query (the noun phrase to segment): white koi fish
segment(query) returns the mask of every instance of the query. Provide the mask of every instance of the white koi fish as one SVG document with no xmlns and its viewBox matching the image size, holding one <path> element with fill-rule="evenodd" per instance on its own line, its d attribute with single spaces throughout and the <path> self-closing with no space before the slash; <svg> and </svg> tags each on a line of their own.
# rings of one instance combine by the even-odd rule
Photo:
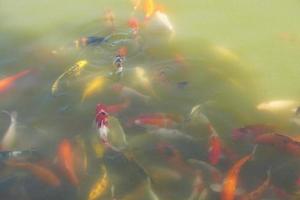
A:
<svg viewBox="0 0 300 200">
<path fill-rule="evenodd" d="M 16 133 L 17 119 L 17 112 L 15 111 L 11 112 L 3 111 L 5 113 L 9 115 L 10 117 L 10 121 L 11 121 L 9 126 L 1 142 L 2 147 L 7 150 L 12 148 L 15 142 Z"/>
</svg>

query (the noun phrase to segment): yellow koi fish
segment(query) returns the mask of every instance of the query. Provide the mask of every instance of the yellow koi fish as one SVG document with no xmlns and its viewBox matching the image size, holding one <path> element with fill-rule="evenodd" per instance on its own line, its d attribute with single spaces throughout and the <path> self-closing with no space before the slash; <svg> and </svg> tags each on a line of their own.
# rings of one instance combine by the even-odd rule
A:
<svg viewBox="0 0 300 200">
<path fill-rule="evenodd" d="M 144 6 L 145 18 L 148 19 L 154 14 L 155 7 L 154 4 L 153 0 L 145 0 L 144 2 Z"/>
<path fill-rule="evenodd" d="M 99 180 L 94 184 L 89 193 L 88 200 L 95 200 L 99 198 L 103 195 L 104 195 L 107 190 L 109 184 L 108 182 L 107 171 L 105 167 L 103 167 L 103 176 L 99 178 Z"/>
<path fill-rule="evenodd" d="M 81 72 L 88 63 L 88 61 L 86 60 L 81 60 L 77 62 L 71 67 L 57 78 L 53 84 L 51 88 L 52 95 L 53 93 L 54 95 L 57 91 L 58 90 L 60 81 L 66 76 L 79 76 Z"/>
<path fill-rule="evenodd" d="M 87 85 L 86 85 L 82 96 L 81 101 L 82 102 L 88 97 L 90 96 L 102 87 L 103 87 L 103 86 L 105 82 L 105 78 L 102 76 L 98 76 L 94 78 L 94 79 L 87 83 Z"/>
</svg>

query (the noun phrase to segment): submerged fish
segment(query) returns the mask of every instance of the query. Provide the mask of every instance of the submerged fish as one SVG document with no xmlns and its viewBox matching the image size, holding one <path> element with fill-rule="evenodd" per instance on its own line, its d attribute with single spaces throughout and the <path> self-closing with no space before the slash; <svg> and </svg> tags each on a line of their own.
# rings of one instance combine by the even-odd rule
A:
<svg viewBox="0 0 300 200">
<path fill-rule="evenodd" d="M 120 122 L 118 119 L 112 116 L 109 116 L 108 120 L 109 126 L 109 133 L 110 133 L 108 137 L 110 144 L 115 147 L 119 149 L 126 147 L 128 144 L 126 137 L 126 135 Z"/>
<path fill-rule="evenodd" d="M 132 88 L 130 88 L 118 83 L 117 83 L 112 86 L 113 91 L 114 91 L 119 94 L 124 99 L 132 99 L 136 98 L 141 100 L 147 103 L 150 99 L 150 97 L 139 92 Z"/>
<path fill-rule="evenodd" d="M 244 127 L 240 128 L 233 129 L 232 134 L 232 138 L 235 140 L 243 140 L 253 142 L 256 137 L 265 133 L 270 133 L 275 131 L 275 126 L 263 124 L 251 124 L 253 125 L 248 125 Z"/>
<path fill-rule="evenodd" d="M 105 167 L 103 167 L 102 171 L 102 175 L 96 182 L 92 187 L 90 191 L 88 196 L 88 200 L 94 200 L 98 199 L 104 195 L 108 188 L 109 182 L 107 174 L 107 171 Z"/>
<path fill-rule="evenodd" d="M 108 110 L 106 111 L 112 114 L 121 112 L 129 107 L 130 104 L 130 100 L 129 99 L 125 99 L 124 102 L 117 104 L 108 105 L 104 105 L 106 110 Z"/>
<path fill-rule="evenodd" d="M 58 77 L 54 82 L 51 88 L 51 91 L 53 95 L 58 91 L 60 82 L 65 76 L 69 76 L 70 77 L 75 76 L 79 76 L 81 72 L 88 63 L 87 60 L 79 60 L 75 65 L 71 67 Z"/>
<path fill-rule="evenodd" d="M 166 13 L 163 12 L 159 10 L 155 12 L 155 14 L 158 19 L 162 24 L 166 26 L 171 33 L 175 33 L 175 32 L 174 28 L 169 19 L 169 18 Z"/>
<path fill-rule="evenodd" d="M 18 168 L 30 171 L 33 175 L 45 183 L 51 186 L 56 187 L 60 186 L 61 184 L 60 179 L 49 169 L 45 167 L 27 162 L 11 161 L 6 161 L 5 164 L 11 167 Z"/>
<path fill-rule="evenodd" d="M 59 163 L 62 170 L 66 175 L 71 184 L 75 185 L 73 186 L 78 186 L 79 184 L 79 180 L 75 171 L 75 166 L 74 159 L 75 157 L 72 146 L 70 141 L 66 139 L 63 139 L 60 143 L 58 147 L 58 153 L 57 151 Z"/>
<path fill-rule="evenodd" d="M 231 167 L 227 173 L 225 178 L 223 182 L 223 188 L 221 194 L 221 200 L 234 200 L 235 194 L 236 193 L 238 180 L 241 168 L 251 159 L 252 159 L 256 149 L 256 147 L 254 147 L 254 149 L 252 153 L 246 156 L 245 156 L 239 160 Z"/>
<path fill-rule="evenodd" d="M 192 192 L 189 198 L 187 199 L 190 200 L 197 200 L 201 195 L 203 191 L 204 189 L 205 191 L 205 184 L 203 178 L 202 171 L 200 170 L 196 170 L 195 174 L 195 178 L 193 182 L 193 185 Z"/>
<path fill-rule="evenodd" d="M 90 96 L 94 93 L 102 88 L 103 88 L 103 87 L 105 83 L 105 77 L 101 76 L 98 76 L 96 77 L 86 84 L 85 88 L 82 95 L 81 102 L 83 102 L 86 98 Z"/>
<path fill-rule="evenodd" d="M 0 151 L 0 161 L 11 160 L 11 159 L 18 160 L 23 160 L 37 156 L 37 152 L 34 150 L 16 150 L 12 151 Z"/>
<path fill-rule="evenodd" d="M 4 135 L 3 140 L 2 138 L 1 144 L 2 148 L 6 150 L 9 149 L 13 148 L 13 145 L 14 147 L 17 131 L 16 132 L 17 122 L 17 113 L 18 112 L 14 111 L 10 113 L 6 111 L 2 111 L 10 116 L 10 125 L 5 134 Z"/>
<path fill-rule="evenodd" d="M 271 175 L 270 171 L 268 171 L 267 176 L 267 177 L 263 183 L 255 189 L 252 191 L 246 194 L 242 195 L 240 199 L 238 200 L 257 200 L 261 199 L 261 197 L 268 188 L 270 187 L 271 183 Z"/>
<path fill-rule="evenodd" d="M 102 104 L 98 104 L 96 107 L 96 115 L 95 119 L 99 133 L 100 138 L 104 144 L 108 144 L 108 130 L 109 132 L 108 125 L 108 112 L 106 110 L 105 106 Z"/>
<path fill-rule="evenodd" d="M 147 92 L 149 93 L 153 96 L 158 98 L 158 97 L 154 90 L 148 77 L 147 75 L 146 77 L 146 71 L 141 67 L 135 67 L 135 70 L 136 76 L 141 83 L 145 90 L 149 91 Z"/>
<path fill-rule="evenodd" d="M 141 115 L 131 120 L 130 120 L 129 124 L 133 123 L 134 125 L 139 126 L 146 126 L 162 128 L 168 128 L 176 126 L 176 125 L 183 120 L 180 118 L 182 117 L 171 114 L 165 113 L 152 113 L 154 114 Z"/>
<path fill-rule="evenodd" d="M 270 134 L 264 134 L 259 136 L 255 138 L 255 143 L 258 144 L 263 144 L 270 145 L 280 150 L 295 156 L 300 156 L 300 142 L 297 141 L 288 136 L 280 134 L 274 133 Z"/>
<path fill-rule="evenodd" d="M 298 101 L 290 100 L 276 100 L 272 101 L 259 103 L 256 107 L 258 110 L 274 112 L 287 111 L 293 111 L 299 106 L 299 102 Z"/>
<path fill-rule="evenodd" d="M 152 0 L 144 0 L 144 5 L 143 7 L 145 15 L 145 19 L 149 19 L 154 13 L 155 9 L 154 1 Z"/>
<path fill-rule="evenodd" d="M 21 78 L 25 76 L 31 72 L 33 70 L 28 69 L 23 71 L 22 71 L 14 75 L 9 76 L 0 80 L 0 94 L 1 94 L 9 89 L 15 82 L 16 81 Z"/>
</svg>

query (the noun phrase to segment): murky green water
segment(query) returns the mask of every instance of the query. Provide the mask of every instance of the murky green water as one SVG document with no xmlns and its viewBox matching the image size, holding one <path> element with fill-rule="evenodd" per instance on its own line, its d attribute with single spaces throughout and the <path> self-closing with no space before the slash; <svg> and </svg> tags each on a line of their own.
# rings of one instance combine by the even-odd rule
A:
<svg viewBox="0 0 300 200">
<path fill-rule="evenodd" d="M 102 183 L 103 191 L 98 199 L 145 200 L 149 199 L 174 200 L 198 200 L 206 187 L 208 195 L 202 199 L 220 199 L 220 193 L 212 190 L 211 172 L 196 164 L 192 164 L 190 158 L 208 162 L 209 137 L 211 133 L 197 116 L 189 116 L 192 107 L 201 104 L 201 113 L 207 117 L 218 133 L 224 146 L 236 154 L 236 159 L 231 160 L 225 152 L 216 166 L 224 177 L 237 160 L 249 154 L 255 145 L 250 141 L 236 141 L 232 139 L 231 130 L 253 124 L 275 125 L 274 132 L 297 137 L 299 126 L 293 121 L 300 96 L 298 59 L 300 55 L 300 29 L 298 25 L 300 2 L 295 0 L 281 1 L 198 1 L 190 0 L 182 1 L 168 0 L 157 3 L 163 4 L 176 33 L 172 38 L 168 29 L 153 19 L 140 28 L 140 38 L 138 42 L 133 39 L 127 22 L 131 15 L 143 20 L 143 11 L 133 12 L 132 3 L 124 0 L 102 1 L 56 1 L 36 0 L 18 1 L 0 0 L 0 81 L 23 70 L 31 69 L 30 73 L 18 80 L 4 92 L 0 92 L 0 110 L 18 112 L 16 135 L 14 143 L 11 147 L 3 150 L 33 150 L 39 154 L 19 161 L 46 167 L 59 178 L 60 185 L 54 187 L 34 172 L 2 162 L 0 176 L 0 199 L 87 199 L 96 181 L 107 174 Z M 298 199 L 291 196 L 300 189 L 295 182 L 299 174 L 298 154 L 293 156 L 284 146 L 259 144 L 252 160 L 243 165 L 239 178 L 238 187 L 244 194 L 254 189 L 265 180 L 267 170 L 271 168 L 272 184 L 260 199 Z M 123 103 L 125 95 L 113 90 L 116 82 L 150 97 L 145 99 L 130 95 L 130 103 L 123 111 L 110 115 L 116 118 L 109 120 L 109 140 L 119 151 L 104 147 L 100 140 L 98 131 L 94 122 L 96 105 L 100 103 L 108 105 Z M 170 113 L 176 122 L 170 133 L 166 134 L 168 130 L 129 124 L 135 117 L 152 113 Z M 62 169 L 58 150 L 64 137 L 71 142 L 74 155 L 74 168 L 80 183 L 74 184 L 67 172 Z M 59 83 L 59 90 L 54 95 L 50 91 L 55 80 L 78 61 L 84 59 L 89 62 L 78 76 L 65 76 Z M 116 69 L 112 63 L 118 49 L 124 46 L 128 49 L 123 76 L 119 78 L 108 75 Z M 74 42 L 77 38 L 95 36 L 112 36 L 105 44 L 75 49 Z M 105 76 L 104 85 L 81 101 L 86 85 L 99 76 Z M 115 15 L 115 30 L 114 34 L 103 19 L 106 9 L 112 9 Z M 291 101 L 293 105 L 275 105 L 262 110 L 256 108 L 261 103 L 277 100 Z M 8 115 L 3 112 L 0 116 L 0 133 L 4 136 L 10 123 Z M 136 72 L 137 66 L 145 71 L 145 77 L 149 79 L 149 84 L 145 86 Z M 197 178 L 202 177 L 203 185 L 195 183 Z M 285 197 L 275 194 L 285 190 Z M 198 197 L 192 195 L 196 187 Z M 125 131 L 126 142 L 121 130 Z"/>
</svg>

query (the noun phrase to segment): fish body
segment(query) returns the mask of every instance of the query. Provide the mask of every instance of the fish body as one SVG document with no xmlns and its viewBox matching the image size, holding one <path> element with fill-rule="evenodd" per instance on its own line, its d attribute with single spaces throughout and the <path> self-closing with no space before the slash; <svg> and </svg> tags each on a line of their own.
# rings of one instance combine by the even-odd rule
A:
<svg viewBox="0 0 300 200">
<path fill-rule="evenodd" d="M 155 14 L 159 21 L 164 25 L 165 25 L 170 32 L 174 33 L 174 28 L 169 19 L 166 13 L 165 13 L 161 11 L 156 11 Z"/>
<path fill-rule="evenodd" d="M 129 107 L 130 103 L 130 100 L 126 100 L 125 98 L 124 102 L 117 104 L 108 105 L 104 105 L 106 110 L 108 110 L 106 111 L 112 114 L 121 112 Z"/>
<path fill-rule="evenodd" d="M 141 126 L 149 126 L 161 128 L 167 128 L 174 127 L 182 119 L 177 118 L 177 116 L 172 116 L 172 114 L 162 113 L 152 113 L 154 114 L 142 115 L 132 120 L 134 125 Z"/>
<path fill-rule="evenodd" d="M 109 132 L 108 125 L 108 113 L 104 105 L 102 104 L 98 104 L 96 108 L 96 116 L 95 118 L 97 126 L 99 133 L 100 139 L 101 139 L 103 143 L 108 144 L 108 130 Z"/>
<path fill-rule="evenodd" d="M 298 107 L 299 106 L 299 102 L 298 101 L 290 100 L 273 100 L 275 101 L 263 102 L 261 103 L 256 106 L 257 109 L 263 111 L 275 112 L 286 111 L 292 111 Z"/>
<path fill-rule="evenodd" d="M 263 183 L 254 190 L 246 194 L 242 195 L 242 197 L 238 200 L 257 200 L 261 199 L 261 197 L 268 188 L 270 187 L 271 183 L 271 178 L 270 173 L 269 171 L 266 179 L 265 179 Z"/>
<path fill-rule="evenodd" d="M 210 163 L 214 165 L 218 164 L 219 161 L 221 157 L 222 149 L 221 141 L 218 135 L 211 135 L 209 139 L 209 147 L 208 156 Z"/>
<path fill-rule="evenodd" d="M 262 144 L 271 145 L 280 150 L 295 156 L 300 156 L 300 142 L 297 141 L 288 136 L 280 134 L 274 133 L 270 134 L 264 134 L 257 137 L 256 136 L 255 143 L 258 144 Z"/>
<path fill-rule="evenodd" d="M 119 94 L 121 98 L 126 99 L 131 99 L 136 98 L 141 100 L 145 102 L 148 102 L 150 98 L 150 97 L 139 92 L 132 88 L 127 87 L 117 83 L 112 86 L 113 91 L 114 91 Z"/>
<path fill-rule="evenodd" d="M 87 60 L 81 60 L 77 62 L 71 67 L 57 78 L 52 85 L 51 90 L 51 91 L 53 95 L 58 91 L 60 82 L 65 76 L 69 76 L 70 77 L 75 76 L 79 76 L 84 68 L 88 63 Z"/>
<path fill-rule="evenodd" d="M 31 70 L 29 69 L 22 71 L 14 75 L 9 76 L 0 80 L 0 94 L 1 94 L 6 91 L 13 85 L 15 81 L 25 76 L 31 72 Z"/>
<path fill-rule="evenodd" d="M 34 157 L 36 154 L 35 150 L 15 150 L 13 151 L 0 151 L 0 161 L 9 160 L 11 159 L 18 160 L 16 159 L 20 160 L 18 159 L 22 160 L 25 159 L 29 157 Z"/>
<path fill-rule="evenodd" d="M 237 187 L 238 180 L 241 168 L 242 168 L 244 164 L 250 160 L 252 158 L 253 154 L 250 154 L 246 156 L 237 161 L 229 170 L 223 182 L 223 188 L 221 194 L 221 200 L 234 200 L 235 195 Z"/>
<path fill-rule="evenodd" d="M 103 173 L 102 177 L 99 178 L 97 182 L 93 185 L 90 191 L 88 196 L 88 200 L 94 200 L 98 199 L 103 196 L 108 188 L 109 183 L 107 173 L 107 171 L 105 167 L 103 169 Z"/>
<path fill-rule="evenodd" d="M 9 126 L 6 132 L 5 133 L 3 138 L 1 142 L 1 145 L 3 149 L 8 150 L 14 147 L 12 146 L 14 145 L 17 133 L 16 129 L 17 125 L 17 112 L 15 111 L 11 112 L 11 113 L 4 111 L 6 113 L 10 116 L 10 121 L 11 121 Z"/>
<path fill-rule="evenodd" d="M 60 186 L 61 184 L 60 179 L 49 169 L 45 167 L 27 162 L 9 161 L 5 161 L 6 165 L 13 167 L 30 171 L 33 175 L 45 183 L 51 186 L 56 187 Z"/>
<path fill-rule="evenodd" d="M 248 141 L 253 142 L 256 137 L 265 133 L 270 133 L 275 131 L 275 127 L 270 125 L 262 124 L 252 124 L 254 125 L 249 125 L 241 128 L 233 129 L 232 134 L 232 138 L 235 140 L 244 140 Z"/>
<path fill-rule="evenodd" d="M 105 78 L 102 76 L 98 76 L 96 77 L 86 84 L 81 100 L 82 103 L 86 98 L 90 96 L 94 93 L 99 90 L 103 87 L 105 82 Z"/>
<path fill-rule="evenodd" d="M 79 180 L 76 174 L 75 170 L 75 166 L 74 161 L 75 155 L 74 155 L 72 146 L 69 140 L 65 139 L 63 139 L 59 145 L 58 148 L 58 157 L 61 169 L 64 171 L 67 176 L 67 177 L 71 184 L 75 185 L 73 186 L 78 186 L 79 184 Z"/>
<path fill-rule="evenodd" d="M 145 15 L 145 19 L 149 19 L 154 13 L 155 9 L 154 1 L 152 0 L 144 0 L 144 7 L 143 5 Z"/>
<path fill-rule="evenodd" d="M 149 79 L 146 75 L 146 71 L 141 67 L 136 67 L 135 69 L 136 77 L 138 78 L 145 90 L 147 90 L 152 96 L 157 97 L 157 95 L 154 90 L 151 84 Z"/>
</svg>

